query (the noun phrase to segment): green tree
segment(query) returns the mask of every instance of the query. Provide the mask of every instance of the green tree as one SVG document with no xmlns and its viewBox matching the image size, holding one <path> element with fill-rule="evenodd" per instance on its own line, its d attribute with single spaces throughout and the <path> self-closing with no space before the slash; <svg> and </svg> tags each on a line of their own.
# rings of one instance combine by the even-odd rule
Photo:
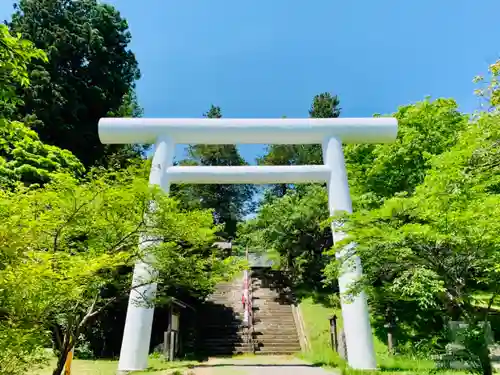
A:
<svg viewBox="0 0 500 375">
<path fill-rule="evenodd" d="M 490 112 L 497 112 L 500 107 L 500 58 L 488 67 L 488 77 L 478 76 L 474 77 L 473 82 L 483 84 L 483 87 L 475 90 L 476 95 L 484 100 L 482 107 L 483 110 Z"/>
<path fill-rule="evenodd" d="M 467 116 L 459 112 L 457 103 L 452 99 L 437 99 L 432 101 L 428 98 L 423 101 L 400 107 L 397 112 L 391 115 L 398 119 L 399 127 L 397 140 L 393 143 L 372 145 L 368 144 L 350 145 L 345 146 L 345 157 L 349 175 L 350 184 L 353 195 L 357 197 L 357 201 L 366 204 L 379 204 L 382 200 L 403 192 L 412 193 L 416 187 L 422 182 L 430 166 L 429 161 L 433 156 L 438 155 L 446 151 L 456 143 L 461 130 L 467 126 Z"/>
<path fill-rule="evenodd" d="M 257 160 L 258 164 L 263 165 L 290 165 L 323 164 L 321 145 L 269 145 L 267 148 L 267 154 Z M 326 92 L 317 95 L 313 98 L 313 102 L 309 111 L 310 118 L 336 118 L 340 116 L 341 107 L 339 107 L 340 103 L 339 97 Z M 276 184 L 269 187 L 272 194 L 279 197 L 283 197 L 292 186 L 288 184 Z"/>
<path fill-rule="evenodd" d="M 289 272 L 296 286 L 311 289 L 316 289 L 322 285 L 322 270 L 326 266 L 328 258 L 322 254 L 332 247 L 332 237 L 328 222 L 327 196 L 324 187 L 316 185 L 310 185 L 304 195 L 292 190 L 280 198 L 275 198 L 268 203 L 261 206 L 256 218 L 241 225 L 239 229 L 239 242 L 252 249 L 262 249 L 271 255 L 279 258 L 280 267 Z"/>
<path fill-rule="evenodd" d="M 0 303 L 4 319 L 0 319 L 0 332 L 6 327 L 13 331 L 24 332 L 40 345 L 46 340 L 45 330 L 51 327 L 55 332 L 55 346 L 58 360 L 54 375 L 61 373 L 67 353 L 78 343 L 83 329 L 113 302 L 127 296 L 130 290 L 130 273 L 123 274 L 122 269 L 145 257 L 136 244 L 153 239 L 157 242 L 147 250 L 153 257 L 152 265 L 160 272 L 142 283 L 159 282 L 165 291 L 170 287 L 185 287 L 198 293 L 207 294 L 216 282 L 232 275 L 232 259 L 220 260 L 212 246 L 216 231 L 210 211 L 204 210 L 185 211 L 180 208 L 177 202 L 167 197 L 157 188 L 152 189 L 136 170 L 117 173 L 96 173 L 89 182 L 82 183 L 65 175 L 61 175 L 42 189 L 19 189 L 12 192 L 0 192 L 0 224 Z M 151 200 L 156 202 L 154 212 L 149 211 Z M 11 354 L 26 359 L 23 351 Z M 0 342 L 2 348 L 8 345 L 10 341 Z M 146 299 L 142 303 L 147 304 L 154 302 Z M 146 213 L 151 220 L 145 221 Z"/>
<path fill-rule="evenodd" d="M 29 185 L 47 183 L 56 175 L 60 173 L 69 173 L 76 177 L 81 177 L 85 170 L 80 161 L 70 152 L 59 148 L 55 146 L 46 145 L 40 141 L 36 132 L 30 129 L 21 122 L 0 119 L 0 187 L 7 188 L 11 188 L 18 182 Z"/>
<path fill-rule="evenodd" d="M 38 184 L 48 182 L 54 173 L 66 172 L 78 176 L 84 172 L 83 164 L 69 151 L 45 144 L 40 141 L 37 133 L 29 128 L 23 123 L 10 120 L 19 105 L 23 104 L 23 100 L 16 96 L 16 91 L 18 87 L 28 88 L 30 84 L 28 69 L 28 65 L 32 59 L 46 60 L 45 54 L 40 50 L 35 48 L 31 42 L 12 36 L 5 25 L 0 25 L 0 186 L 4 188 L 12 188 L 18 181 L 27 184 Z"/>
<path fill-rule="evenodd" d="M 417 185 L 422 182 L 426 172 L 430 168 L 429 159 L 434 156 L 446 151 L 457 142 L 459 132 L 467 126 L 467 118 L 459 113 L 455 102 L 447 99 L 439 99 L 434 101 L 427 100 L 400 108 L 394 115 L 398 118 L 400 125 L 398 139 L 394 145 L 347 145 L 345 150 L 349 181 L 353 198 L 357 209 L 378 207 L 383 201 L 399 193 L 412 193 Z M 295 271 L 297 280 L 307 280 L 316 288 L 321 288 L 323 277 L 321 269 L 332 260 L 323 254 L 331 244 L 331 233 L 328 226 L 324 227 L 320 224 L 328 218 L 327 199 L 325 188 L 318 186 L 306 186 L 295 193 L 291 192 L 282 198 L 269 197 L 264 201 L 254 222 L 247 225 L 255 225 L 255 230 L 262 231 L 262 235 L 252 234 L 252 238 L 260 239 L 259 248 L 275 249 L 280 256 L 284 267 Z M 247 233 L 252 230 L 242 228 L 242 232 Z M 335 285 L 335 277 L 329 277 Z"/>
<path fill-rule="evenodd" d="M 6 25 L 0 25 L 0 117 L 7 118 L 12 118 L 17 106 L 23 104 L 22 100 L 17 95 L 16 91 L 18 87 L 29 87 L 28 65 L 32 59 L 38 59 L 42 61 L 48 61 L 44 52 L 34 47 L 33 44 L 16 36 L 12 36 Z"/>
<path fill-rule="evenodd" d="M 365 277 L 360 283 L 371 295 L 370 301 L 374 314 L 384 319 L 388 307 L 399 318 L 398 329 L 401 342 L 414 348 L 417 343 L 434 344 L 432 340 L 443 333 L 443 323 L 449 320 L 464 320 L 475 326 L 479 320 L 488 320 L 488 310 L 499 292 L 498 285 L 500 278 L 500 245 L 497 234 L 500 228 L 496 219 L 500 205 L 500 171 L 498 161 L 499 153 L 498 146 L 500 117 L 496 114 L 481 113 L 477 121 L 469 123 L 465 130 L 456 135 L 456 144 L 444 152 L 429 159 L 427 173 L 412 195 L 396 196 L 387 200 L 378 209 L 362 210 L 350 216 L 346 226 L 349 236 L 345 241 L 355 241 L 364 265 Z M 472 359 L 478 362 L 484 374 L 491 374 L 491 368 L 483 336 L 483 345 L 475 345 L 467 348 Z M 478 312 L 476 305 L 477 292 L 488 293 L 491 297 L 488 308 Z M 332 280 L 336 274 L 336 266 L 333 262 L 327 269 L 327 275 Z M 438 142 L 441 134 L 435 134 Z"/>
<path fill-rule="evenodd" d="M 30 64 L 30 77 L 33 84 L 22 91 L 23 106 L 20 114 L 23 118 L 27 115 L 43 142 L 70 150 L 82 161 L 85 166 L 90 166 L 97 162 L 106 164 L 106 158 L 110 155 L 123 153 L 123 149 L 127 150 L 126 157 L 139 156 L 141 149 L 128 146 L 105 146 L 100 143 L 97 132 L 97 126 L 99 118 L 118 113 L 130 116 L 138 115 L 137 104 L 134 94 L 135 82 L 140 76 L 137 62 L 134 55 L 128 48 L 131 38 L 127 23 L 111 5 L 101 3 L 96 0 L 19 0 L 9 28 L 34 43 L 37 48 L 47 51 L 48 61 L 38 60 Z"/>
<path fill-rule="evenodd" d="M 212 184 L 210 185 L 184 185 L 173 189 L 172 193 L 182 201 L 188 207 L 200 207 L 213 210 L 214 220 L 215 224 L 223 224 L 224 228 L 221 235 L 226 238 L 235 238 L 237 225 L 243 218 L 248 211 L 249 205 L 253 196 L 254 188 L 252 185 L 238 184 L 224 185 L 226 184 Z M 246 161 L 240 155 L 235 145 L 192 145 L 188 147 L 188 159 L 181 161 L 182 165 L 221 166 L 236 166 L 247 165 Z M 222 116 L 220 108 L 212 105 L 209 111 L 203 115 L 209 118 L 221 118 Z"/>
</svg>

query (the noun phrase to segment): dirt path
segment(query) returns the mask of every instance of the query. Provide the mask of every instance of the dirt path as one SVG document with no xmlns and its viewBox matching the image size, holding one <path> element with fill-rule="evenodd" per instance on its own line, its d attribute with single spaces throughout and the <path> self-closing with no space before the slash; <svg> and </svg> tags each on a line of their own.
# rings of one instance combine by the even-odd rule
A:
<svg viewBox="0 0 500 375">
<path fill-rule="evenodd" d="M 230 359 L 216 358 L 210 359 L 206 362 L 194 368 L 194 375 L 286 375 L 319 375 L 338 374 L 338 372 L 328 371 L 318 367 L 314 367 L 302 361 L 292 357 L 264 356 L 255 357 L 235 358 Z"/>
</svg>

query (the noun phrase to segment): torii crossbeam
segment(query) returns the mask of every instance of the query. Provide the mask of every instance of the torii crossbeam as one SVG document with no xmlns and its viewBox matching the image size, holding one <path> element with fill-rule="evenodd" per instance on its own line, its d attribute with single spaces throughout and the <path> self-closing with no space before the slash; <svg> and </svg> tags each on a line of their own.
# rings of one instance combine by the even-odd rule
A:
<svg viewBox="0 0 500 375">
<path fill-rule="evenodd" d="M 171 183 L 258 184 L 283 183 L 327 183 L 329 210 L 332 216 L 343 211 L 352 212 L 352 208 L 342 147 L 342 143 L 385 143 L 394 141 L 397 135 L 398 125 L 394 118 L 261 119 L 154 118 L 102 118 L 99 123 L 99 137 L 103 144 L 156 144 L 149 181 L 168 192 Z M 232 167 L 210 166 L 172 166 L 175 144 L 322 144 L 324 165 L 280 166 L 248 166 Z M 119 372 L 146 369 L 154 309 L 138 305 L 135 301 L 145 295 L 154 295 L 157 286 L 153 284 L 131 290 L 119 362 Z M 375 369 L 376 365 L 366 294 L 360 293 L 348 302 L 342 301 L 342 312 L 349 364 L 353 369 Z M 340 294 L 345 294 L 362 273 L 359 257 L 354 256 L 354 261 L 347 262 L 339 279 Z M 134 281 L 143 279 L 152 271 L 146 263 L 138 262 L 134 270 Z M 346 235 L 333 226 L 334 243 Z"/>
</svg>

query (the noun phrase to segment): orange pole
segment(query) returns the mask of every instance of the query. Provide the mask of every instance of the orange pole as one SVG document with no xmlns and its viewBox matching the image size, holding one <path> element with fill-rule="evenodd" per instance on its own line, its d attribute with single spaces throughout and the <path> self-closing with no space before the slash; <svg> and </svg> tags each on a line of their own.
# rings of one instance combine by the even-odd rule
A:
<svg viewBox="0 0 500 375">
<path fill-rule="evenodd" d="M 74 351 L 74 347 L 68 352 L 67 356 L 64 369 L 64 375 L 71 375 L 72 359 L 73 361 Z"/>
</svg>

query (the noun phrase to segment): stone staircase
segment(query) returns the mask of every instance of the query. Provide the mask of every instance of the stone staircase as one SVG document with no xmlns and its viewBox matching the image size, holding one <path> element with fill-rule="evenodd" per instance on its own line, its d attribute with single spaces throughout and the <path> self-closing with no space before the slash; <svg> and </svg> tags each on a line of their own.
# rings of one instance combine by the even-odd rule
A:
<svg viewBox="0 0 500 375">
<path fill-rule="evenodd" d="M 268 268 L 252 269 L 251 287 L 253 300 L 254 322 L 253 328 L 244 327 L 242 323 L 243 309 L 241 298 L 242 294 L 242 277 L 237 277 L 234 281 L 217 285 L 216 290 L 207 300 L 200 314 L 200 354 L 207 356 L 222 356 L 247 353 L 264 354 L 293 354 L 301 350 L 291 303 L 290 291 L 287 287 L 284 279 L 279 271 L 272 271 Z"/>
<path fill-rule="evenodd" d="M 241 300 L 242 280 L 241 276 L 230 282 L 217 284 L 216 290 L 207 300 L 204 305 L 199 317 L 199 338 L 200 354 L 207 356 L 228 356 L 236 354 L 253 353 L 253 345 L 251 333 L 242 323 L 243 317 L 243 308 Z"/>
<path fill-rule="evenodd" d="M 254 268 L 252 274 L 253 300 L 254 322 L 254 345 L 256 354 L 289 354 L 300 352 L 301 348 L 292 307 L 291 289 L 288 287 L 285 279 L 280 271 L 274 271 L 267 268 Z"/>
</svg>

